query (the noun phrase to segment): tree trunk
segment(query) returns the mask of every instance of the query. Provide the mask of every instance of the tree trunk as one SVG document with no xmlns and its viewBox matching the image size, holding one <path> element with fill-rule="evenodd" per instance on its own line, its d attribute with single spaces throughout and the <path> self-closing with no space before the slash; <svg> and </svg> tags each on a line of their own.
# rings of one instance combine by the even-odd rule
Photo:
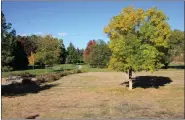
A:
<svg viewBox="0 0 185 120">
<path fill-rule="evenodd" d="M 163 68 L 168 69 L 168 67 L 169 63 L 165 63 L 164 65 L 166 66 Z"/>
<path fill-rule="evenodd" d="M 129 71 L 129 90 L 132 90 L 132 68 L 130 68 Z"/>
</svg>

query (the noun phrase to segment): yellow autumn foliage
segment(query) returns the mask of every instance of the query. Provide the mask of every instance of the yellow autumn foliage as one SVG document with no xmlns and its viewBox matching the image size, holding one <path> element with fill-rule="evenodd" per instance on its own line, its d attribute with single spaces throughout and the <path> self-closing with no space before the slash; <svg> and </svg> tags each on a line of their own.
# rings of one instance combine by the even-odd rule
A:
<svg viewBox="0 0 185 120">
<path fill-rule="evenodd" d="M 30 65 L 34 65 L 35 61 L 35 55 L 32 51 L 31 54 L 28 58 L 29 63 Z"/>
</svg>

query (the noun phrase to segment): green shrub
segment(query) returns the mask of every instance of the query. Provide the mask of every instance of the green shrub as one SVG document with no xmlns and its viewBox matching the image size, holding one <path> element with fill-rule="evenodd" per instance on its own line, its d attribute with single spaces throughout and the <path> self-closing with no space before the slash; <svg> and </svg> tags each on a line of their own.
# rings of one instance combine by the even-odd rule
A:
<svg viewBox="0 0 185 120">
<path fill-rule="evenodd" d="M 78 69 L 73 69 L 73 73 L 75 74 L 76 73 L 82 73 L 82 70 Z"/>
<path fill-rule="evenodd" d="M 81 72 L 87 72 L 88 71 L 86 67 L 82 67 L 81 70 Z"/>
<path fill-rule="evenodd" d="M 36 75 L 35 74 L 31 74 L 28 72 L 23 72 L 25 73 L 20 73 L 20 76 L 23 77 L 35 77 Z"/>
<path fill-rule="evenodd" d="M 2 66 L 2 70 L 1 68 L 2 72 L 8 72 L 13 70 L 13 68 L 9 66 Z"/>
<path fill-rule="evenodd" d="M 32 74 L 28 72 L 23 72 L 21 73 L 11 73 L 10 76 L 20 76 L 24 78 L 27 77 L 35 77 L 37 75 L 33 74 Z"/>
</svg>

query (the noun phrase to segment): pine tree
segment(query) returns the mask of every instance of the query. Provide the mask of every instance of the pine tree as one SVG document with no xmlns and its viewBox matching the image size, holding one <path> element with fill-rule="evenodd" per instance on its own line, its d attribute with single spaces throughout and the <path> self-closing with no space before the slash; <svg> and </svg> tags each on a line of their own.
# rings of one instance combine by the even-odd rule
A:
<svg viewBox="0 0 185 120">
<path fill-rule="evenodd" d="M 12 61 L 14 60 L 13 52 L 16 45 L 15 36 L 16 36 L 16 32 L 13 28 L 13 30 L 11 30 L 11 25 L 12 27 L 11 23 L 6 23 L 6 19 L 3 13 L 1 11 L 1 28 L 2 32 L 1 37 L 2 38 L 1 41 L 1 47 L 2 45 L 1 51 L 1 55 L 2 67 L 2 71 L 9 71 L 13 69 L 12 65 Z"/>
</svg>

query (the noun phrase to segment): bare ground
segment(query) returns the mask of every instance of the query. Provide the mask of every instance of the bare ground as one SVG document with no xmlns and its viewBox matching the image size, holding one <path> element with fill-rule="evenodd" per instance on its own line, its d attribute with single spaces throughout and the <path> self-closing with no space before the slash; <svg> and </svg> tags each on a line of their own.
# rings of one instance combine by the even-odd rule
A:
<svg viewBox="0 0 185 120">
<path fill-rule="evenodd" d="M 184 70 L 169 70 L 167 71 L 163 70 L 154 73 L 141 72 L 133 75 L 136 76 L 160 76 L 170 78 L 167 80 L 163 80 L 161 77 L 160 80 L 165 82 L 159 82 L 156 88 L 149 83 L 148 85 L 142 84 L 137 85 L 132 91 L 129 91 L 127 87 L 120 84 L 128 80 L 128 75 L 124 73 L 118 72 L 93 72 L 77 74 L 64 77 L 59 80 L 49 84 L 54 84 L 58 85 L 47 90 L 41 91 L 35 94 L 29 94 L 21 96 L 7 97 L 2 96 L 2 118 L 25 118 L 31 115 L 39 114 L 39 118 L 184 118 Z"/>
</svg>

